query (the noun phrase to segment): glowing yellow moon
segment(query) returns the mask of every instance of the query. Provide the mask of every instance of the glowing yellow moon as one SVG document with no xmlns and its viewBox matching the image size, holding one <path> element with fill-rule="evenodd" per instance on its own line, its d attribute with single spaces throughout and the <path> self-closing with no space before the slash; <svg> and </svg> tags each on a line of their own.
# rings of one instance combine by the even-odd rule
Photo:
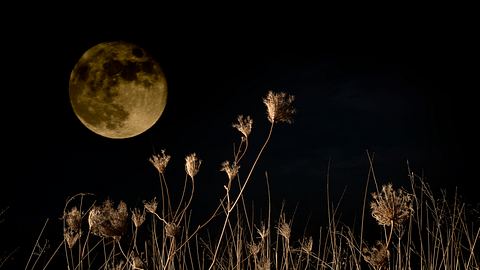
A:
<svg viewBox="0 0 480 270">
<path fill-rule="evenodd" d="M 140 134 L 153 126 L 163 113 L 166 104 L 167 94 L 167 86 L 164 74 L 159 65 L 144 49 L 132 44 L 120 41 L 107 42 L 96 45 L 86 51 L 79 60 L 71 72 L 69 84 L 69 91 L 71 104 L 76 115 L 87 128 L 100 135 L 110 138 L 129 138 Z"/>
</svg>

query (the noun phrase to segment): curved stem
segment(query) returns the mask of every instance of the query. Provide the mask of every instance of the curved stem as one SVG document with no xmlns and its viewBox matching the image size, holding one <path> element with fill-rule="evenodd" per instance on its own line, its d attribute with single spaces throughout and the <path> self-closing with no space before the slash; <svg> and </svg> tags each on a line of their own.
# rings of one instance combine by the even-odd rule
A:
<svg viewBox="0 0 480 270">
<path fill-rule="evenodd" d="M 229 219 L 230 214 L 242 196 L 245 188 L 249 181 L 255 168 L 257 163 L 261 156 L 269 141 L 270 140 L 274 125 L 272 121 L 269 131 L 268 135 L 254 162 L 246 178 L 244 183 L 239 192 L 239 193 L 236 198 L 232 205 L 227 208 L 226 216 L 222 230 L 216 247 L 214 255 L 212 259 L 212 262 L 209 268 L 209 270 L 213 268 L 223 236 L 225 232 L 225 229 Z"/>
</svg>

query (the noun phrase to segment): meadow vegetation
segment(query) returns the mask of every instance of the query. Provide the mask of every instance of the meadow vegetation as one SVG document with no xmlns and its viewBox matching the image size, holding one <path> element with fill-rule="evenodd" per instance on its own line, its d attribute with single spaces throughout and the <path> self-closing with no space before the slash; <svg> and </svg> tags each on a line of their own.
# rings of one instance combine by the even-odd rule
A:
<svg viewBox="0 0 480 270">
<path fill-rule="evenodd" d="M 148 159 L 157 171 L 161 189 L 139 207 L 130 208 L 126 202 L 107 200 L 98 203 L 92 194 L 77 194 L 66 201 L 63 212 L 63 241 L 47 252 L 36 244 L 24 269 L 49 269 L 52 260 L 61 258 L 65 269 L 233 269 L 480 269 L 480 254 L 478 246 L 480 235 L 479 214 L 473 212 L 458 198 L 457 194 L 434 193 L 421 175 L 408 171 L 409 187 L 394 187 L 391 183 L 380 183 L 375 176 L 373 157 L 367 154 L 370 166 L 363 193 L 360 226 L 353 227 L 342 223 L 339 219 L 339 205 L 332 205 L 329 194 L 330 186 L 328 175 L 326 180 L 327 190 L 325 223 L 315 238 L 307 233 L 297 239 L 293 238 L 295 228 L 291 219 L 282 209 L 274 213 L 270 206 L 264 219 L 253 218 L 248 209 L 244 194 L 251 181 L 265 181 L 265 179 L 252 179 L 253 173 L 262 157 L 276 126 L 283 123 L 292 123 L 294 113 L 293 96 L 283 93 L 269 92 L 263 100 L 270 126 L 260 148 L 254 152 L 252 161 L 248 165 L 244 158 L 251 151 L 249 142 L 253 127 L 253 118 L 239 115 L 232 127 L 239 131 L 240 138 L 230 159 L 219 165 L 225 175 L 224 194 L 219 200 L 218 207 L 197 224 L 191 223 L 191 212 L 196 210 L 192 202 L 192 197 L 203 195 L 195 193 L 197 172 L 202 169 L 202 158 L 193 153 L 185 157 L 185 177 L 183 181 L 183 193 L 174 195 L 177 200 L 172 200 L 167 169 L 171 156 L 164 150 Z M 376 240 L 367 236 L 367 225 L 370 231 L 378 231 Z M 210 228 L 214 223 L 218 228 Z"/>
</svg>

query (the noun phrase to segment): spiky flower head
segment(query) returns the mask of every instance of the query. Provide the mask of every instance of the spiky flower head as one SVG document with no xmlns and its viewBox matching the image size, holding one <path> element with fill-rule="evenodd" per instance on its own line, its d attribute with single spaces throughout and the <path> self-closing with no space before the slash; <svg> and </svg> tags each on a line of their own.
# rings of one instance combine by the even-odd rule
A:
<svg viewBox="0 0 480 270">
<path fill-rule="evenodd" d="M 370 205 L 373 217 L 377 220 L 378 224 L 382 225 L 391 226 L 393 225 L 398 230 L 406 220 L 411 217 L 413 210 L 413 195 L 412 195 L 401 189 L 399 189 L 396 191 L 393 189 L 392 184 L 382 185 L 382 191 L 379 193 L 372 193 L 373 200 Z"/>
<path fill-rule="evenodd" d="M 195 152 L 185 157 L 185 169 L 188 175 L 192 178 L 198 173 L 202 160 L 198 159 Z"/>
<path fill-rule="evenodd" d="M 149 212 L 153 214 L 157 213 L 156 212 L 157 206 L 158 204 L 155 196 L 151 201 L 144 201 L 144 208 Z"/>
<path fill-rule="evenodd" d="M 138 228 L 144 223 L 145 219 L 145 210 L 140 211 L 142 210 L 135 208 L 136 209 L 132 210 L 132 215 L 131 217 L 134 224 L 136 228 Z"/>
<path fill-rule="evenodd" d="M 294 95 L 289 95 L 284 92 L 276 93 L 269 91 L 267 95 L 263 100 L 263 101 L 267 108 L 267 116 L 269 121 L 273 124 L 279 122 L 293 123 L 293 117 L 295 110 L 292 105 L 294 99 Z"/>
<path fill-rule="evenodd" d="M 127 228 L 126 223 L 127 225 L 128 216 L 127 205 L 121 200 L 116 209 L 113 206 L 113 202 L 109 200 L 105 200 L 102 206 L 95 206 L 90 210 L 88 220 L 90 231 L 94 234 L 98 236 L 105 237 L 111 237 L 117 239 L 121 237 Z"/>
<path fill-rule="evenodd" d="M 232 126 L 242 133 L 245 139 L 247 139 L 250 133 L 252 128 L 253 122 L 252 118 L 249 116 L 244 117 L 243 115 L 239 115 L 237 119 L 238 123 L 234 123 Z"/>
<path fill-rule="evenodd" d="M 222 166 L 221 171 L 225 171 L 230 181 L 235 178 L 239 170 L 240 166 L 238 165 L 234 162 L 231 165 L 229 161 L 224 161 L 222 164 Z"/>
<path fill-rule="evenodd" d="M 159 173 L 163 174 L 168 163 L 171 157 L 170 155 L 166 155 L 165 152 L 166 151 L 162 149 L 161 152 L 161 154 L 152 155 L 152 156 L 149 160 L 154 166 L 158 171 Z"/>
<path fill-rule="evenodd" d="M 362 255 L 365 261 L 372 266 L 372 268 L 377 270 L 382 269 L 387 266 L 390 253 L 389 253 L 387 245 L 385 243 L 378 241 L 375 246 L 371 247 L 373 248 L 364 247 L 362 251 Z"/>
</svg>

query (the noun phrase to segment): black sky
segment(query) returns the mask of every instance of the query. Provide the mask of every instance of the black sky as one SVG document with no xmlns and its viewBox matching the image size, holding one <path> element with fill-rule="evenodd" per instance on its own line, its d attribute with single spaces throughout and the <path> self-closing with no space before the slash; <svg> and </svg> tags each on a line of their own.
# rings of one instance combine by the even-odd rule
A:
<svg viewBox="0 0 480 270">
<path fill-rule="evenodd" d="M 312 216 L 312 222 L 321 223 L 320 210 L 325 201 L 325 179 L 327 164 L 331 160 L 331 179 L 334 195 L 337 199 L 346 187 L 343 211 L 354 214 L 360 202 L 368 168 L 366 149 L 375 154 L 375 166 L 381 183 L 407 184 L 407 159 L 414 171 L 423 172 L 432 186 L 453 192 L 456 187 L 473 204 L 479 202 L 474 190 L 477 140 L 476 100 L 477 50 L 468 24 L 444 17 L 410 20 L 401 16 L 390 21 L 333 18 L 311 19 L 303 24 L 292 18 L 275 17 L 266 24 L 254 24 L 245 17 L 224 25 L 225 18 L 209 20 L 200 16 L 188 21 L 181 18 L 133 18 L 120 14 L 92 22 L 85 22 L 74 16 L 50 23 L 32 22 L 19 29 L 8 29 L 5 34 L 2 110 L 3 122 L 1 207 L 9 207 L 3 227 L 10 231 L 27 231 L 18 245 L 32 244 L 46 217 L 58 222 L 66 198 L 79 192 L 93 192 L 100 198 L 124 199 L 132 206 L 154 196 L 158 187 L 156 173 L 148 161 L 151 154 L 164 148 L 173 156 L 166 177 L 173 182 L 183 180 L 183 158 L 194 151 L 204 160 L 198 177 L 197 214 L 212 206 L 221 192 L 226 177 L 219 170 L 221 161 L 231 158 L 232 143 L 238 142 L 239 134 L 230 127 L 238 114 L 248 114 L 254 118 L 251 153 L 252 158 L 266 134 L 268 124 L 262 99 L 269 90 L 284 91 L 296 96 L 297 114 L 293 125 L 278 125 L 247 194 L 263 208 L 266 194 L 264 172 L 268 170 L 275 208 L 285 199 L 289 210 L 298 205 L 299 213 Z M 169 88 L 167 106 L 160 120 L 147 132 L 131 139 L 112 140 L 101 137 L 87 130 L 74 115 L 68 98 L 68 81 L 71 70 L 84 51 L 99 42 L 122 40 L 142 46 L 155 57 L 165 72 Z M 16 242 L 2 234 L 2 244 Z"/>
</svg>

